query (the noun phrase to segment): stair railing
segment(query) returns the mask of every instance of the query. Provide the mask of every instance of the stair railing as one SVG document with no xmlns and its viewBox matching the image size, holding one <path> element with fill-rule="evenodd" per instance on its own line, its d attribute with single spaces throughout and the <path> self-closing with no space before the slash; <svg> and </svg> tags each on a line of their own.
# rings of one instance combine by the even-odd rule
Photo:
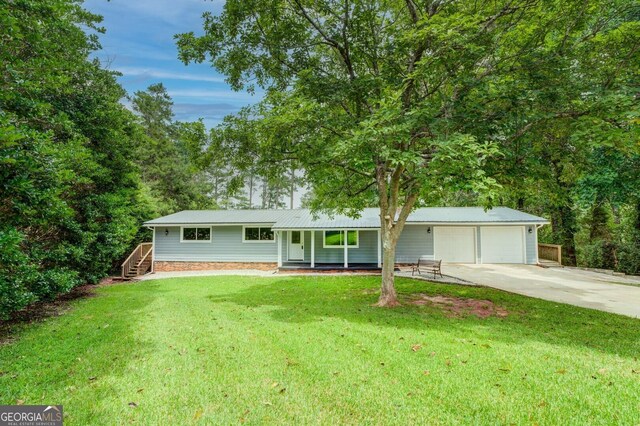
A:
<svg viewBox="0 0 640 426">
<path fill-rule="evenodd" d="M 136 266 L 137 268 L 137 273 L 138 275 L 142 275 L 144 274 L 150 269 L 152 261 L 153 261 L 152 256 L 152 250 L 150 247 L 143 256 L 138 262 Z"/>
<path fill-rule="evenodd" d="M 127 278 L 127 275 L 130 270 L 137 270 L 137 266 L 141 259 L 147 256 L 152 250 L 152 243 L 141 243 L 135 248 L 126 260 L 122 263 L 121 268 L 121 276 L 123 279 Z"/>
</svg>

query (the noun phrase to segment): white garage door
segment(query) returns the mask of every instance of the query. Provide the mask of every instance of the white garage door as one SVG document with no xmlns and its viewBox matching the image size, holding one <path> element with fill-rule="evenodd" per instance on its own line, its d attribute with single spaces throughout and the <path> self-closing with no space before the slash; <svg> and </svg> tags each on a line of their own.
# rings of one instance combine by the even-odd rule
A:
<svg viewBox="0 0 640 426">
<path fill-rule="evenodd" d="M 475 227 L 434 227 L 434 258 L 445 262 L 460 263 L 476 263 L 476 258 L 475 250 L 476 244 L 475 234 L 476 230 Z"/>
<path fill-rule="evenodd" d="M 520 226 L 494 226 L 488 227 L 481 227 L 481 257 L 482 263 L 524 263 L 524 227 Z"/>
</svg>

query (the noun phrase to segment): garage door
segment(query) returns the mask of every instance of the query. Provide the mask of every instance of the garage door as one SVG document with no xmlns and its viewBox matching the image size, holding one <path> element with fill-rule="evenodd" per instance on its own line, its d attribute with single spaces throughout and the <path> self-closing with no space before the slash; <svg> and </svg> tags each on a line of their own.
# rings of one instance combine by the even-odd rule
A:
<svg viewBox="0 0 640 426">
<path fill-rule="evenodd" d="M 493 226 L 491 227 L 481 227 L 481 255 L 482 263 L 524 263 L 524 227 L 518 226 Z"/>
<path fill-rule="evenodd" d="M 476 258 L 475 249 L 476 245 L 475 234 L 475 227 L 434 227 L 434 258 L 447 262 L 458 263 L 476 263 Z"/>
</svg>

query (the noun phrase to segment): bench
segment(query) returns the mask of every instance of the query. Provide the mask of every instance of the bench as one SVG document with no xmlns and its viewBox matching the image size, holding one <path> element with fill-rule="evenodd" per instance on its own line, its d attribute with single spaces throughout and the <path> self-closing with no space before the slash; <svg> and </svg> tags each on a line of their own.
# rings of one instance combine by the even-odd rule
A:
<svg viewBox="0 0 640 426">
<path fill-rule="evenodd" d="M 417 272 L 420 276 L 421 272 L 421 269 L 433 273 L 435 279 L 438 273 L 442 278 L 441 267 L 441 260 L 435 260 L 431 259 L 427 256 L 420 256 L 416 264 L 412 266 L 412 276 Z"/>
</svg>

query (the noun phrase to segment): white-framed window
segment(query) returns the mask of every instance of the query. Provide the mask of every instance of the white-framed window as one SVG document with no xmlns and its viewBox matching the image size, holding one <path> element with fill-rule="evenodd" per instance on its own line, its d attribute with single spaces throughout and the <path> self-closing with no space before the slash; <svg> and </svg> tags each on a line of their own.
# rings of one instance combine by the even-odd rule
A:
<svg viewBox="0 0 640 426">
<path fill-rule="evenodd" d="M 323 248 L 344 248 L 344 230 L 325 230 L 323 234 Z M 359 231 L 355 230 L 347 230 L 347 248 L 359 248 Z"/>
<path fill-rule="evenodd" d="M 243 226 L 243 242 L 248 243 L 275 243 L 275 234 L 271 227 L 245 226 Z"/>
<path fill-rule="evenodd" d="M 181 226 L 180 243 L 208 243 L 212 241 L 212 230 L 210 226 Z"/>
</svg>

